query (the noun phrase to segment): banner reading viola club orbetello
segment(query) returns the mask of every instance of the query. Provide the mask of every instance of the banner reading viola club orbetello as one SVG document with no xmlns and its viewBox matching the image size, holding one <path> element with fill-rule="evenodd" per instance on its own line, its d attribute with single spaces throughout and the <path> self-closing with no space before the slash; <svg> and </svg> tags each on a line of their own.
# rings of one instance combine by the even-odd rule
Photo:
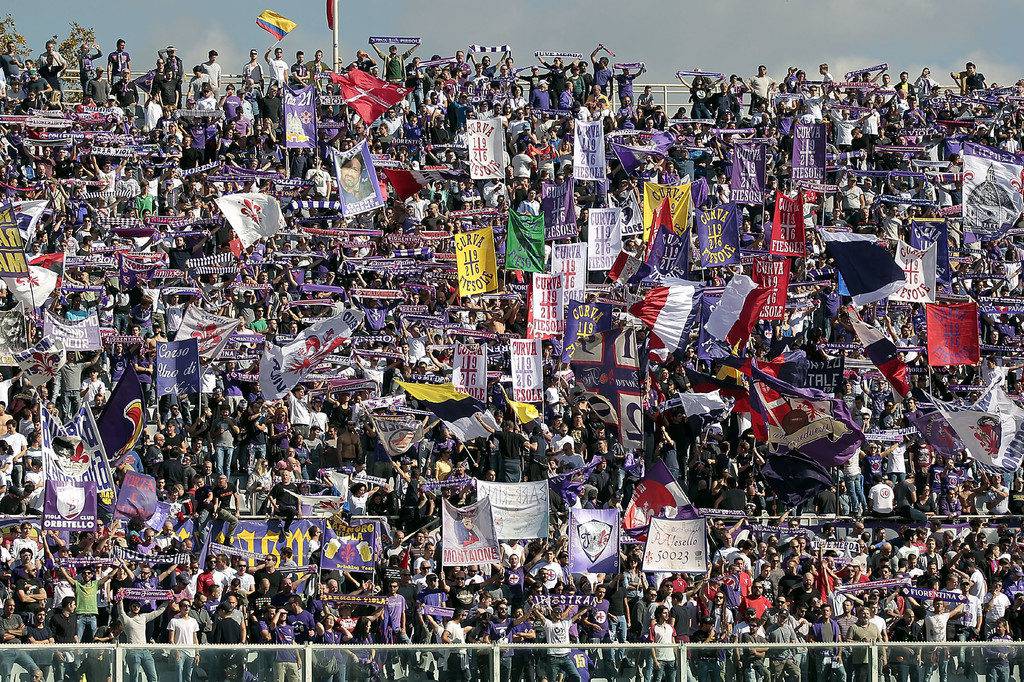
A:
<svg viewBox="0 0 1024 682">
<path fill-rule="evenodd" d="M 46 484 L 42 525 L 43 529 L 69 532 L 92 531 L 97 530 L 97 488 L 95 482 L 86 480 L 75 482 L 70 481 L 60 482 L 49 479 Z"/>
</svg>

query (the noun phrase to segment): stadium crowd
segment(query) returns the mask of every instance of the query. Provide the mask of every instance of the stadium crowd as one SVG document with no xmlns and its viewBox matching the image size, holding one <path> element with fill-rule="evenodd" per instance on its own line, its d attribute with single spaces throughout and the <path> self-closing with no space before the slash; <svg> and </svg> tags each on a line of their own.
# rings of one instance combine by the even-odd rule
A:
<svg viewBox="0 0 1024 682">
<path fill-rule="evenodd" d="M 986 468 L 954 437 L 918 426 L 934 400 L 972 402 L 994 384 L 1016 396 L 1021 372 L 1020 232 L 978 234 L 962 221 L 963 145 L 974 143 L 1016 155 L 1024 135 L 1023 86 L 989 83 L 974 64 L 941 79 L 878 67 L 841 79 L 825 63 L 808 72 L 683 75 L 690 104 L 669 112 L 638 79 L 644 64 L 613 64 L 602 44 L 590 54 L 520 58 L 499 46 L 425 58 L 413 42 L 373 43 L 336 75 L 321 53 L 252 52 L 241 68 L 209 58 L 189 69 L 171 44 L 156 56 L 139 54 L 121 39 L 110 52 L 89 44 L 79 51 L 79 92 L 54 43 L 36 57 L 3 45 L 0 57 L 0 189 L 21 222 L 32 275 L 3 278 L 0 403 L 0 599 L 0 681 L 21 670 L 39 682 L 111 679 L 112 654 L 60 649 L 73 642 L 172 643 L 197 648 L 126 652 L 131 682 L 228 678 L 297 682 L 303 674 L 298 653 L 207 653 L 201 644 L 357 644 L 358 648 L 316 653 L 311 679 L 490 679 L 488 659 L 475 650 L 385 652 L 385 643 L 550 643 L 556 648 L 504 650 L 499 660 L 501 680 L 678 679 L 676 650 L 585 649 L 597 642 L 742 643 L 738 649 L 687 649 L 687 680 L 853 681 L 878 673 L 893 681 L 1021 679 L 1024 651 L 999 644 L 1024 639 L 1024 482 L 1019 467 Z M 807 256 L 795 260 L 781 319 L 753 321 L 748 341 L 711 359 L 699 353 L 698 301 L 678 347 L 659 353 L 650 326 L 627 313 L 651 284 L 587 272 L 585 300 L 612 304 L 616 330 L 634 330 L 642 433 L 624 437 L 627 416 L 579 385 L 559 335 L 542 341 L 542 397 L 531 407 L 512 399 L 510 338 L 530 337 L 529 273 L 502 269 L 499 290 L 460 296 L 452 235 L 492 226 L 502 258 L 508 215 L 544 216 L 544 183 L 569 184 L 576 230 L 560 242 L 587 242 L 590 210 L 646 207 L 644 184 L 691 185 L 693 211 L 731 204 L 734 147 L 752 138 L 766 151 L 762 201 L 738 204 L 740 253 L 767 251 L 777 193 L 803 197 Z M 938 298 L 980 302 L 980 362 L 930 365 L 924 303 L 871 302 L 856 315 L 817 226 L 909 244 L 915 221 L 945 218 L 948 268 Z M 799 472 L 769 478 L 761 471 L 774 449 L 753 423 L 750 368 L 737 359 L 841 368 L 825 382 L 863 435 L 852 455 L 812 486 Z M 653 507 L 688 507 L 708 523 L 706 571 L 644 571 L 644 528 L 625 527 L 613 572 L 570 572 L 569 511 L 646 507 L 654 470 L 667 470 L 682 494 Z M 502 538 L 498 562 L 453 567 L 442 563 L 442 506 L 476 503 L 475 479 L 500 483 L 550 481 L 549 534 L 539 538 Z M 57 484 L 45 452 L 109 469 L 117 493 L 100 501 L 96 530 L 45 529 L 47 487 Z M 463 440 L 420 390 L 452 381 L 457 345 L 487 347 L 486 435 Z M 287 344 L 342 309 L 362 312 L 362 322 L 280 395 L 268 398 L 260 380 L 264 346 Z M 236 324 L 203 360 L 198 392 L 158 391 L 158 353 L 196 309 Z M 119 452 L 91 450 L 78 415 L 102 415 L 122 378 L 135 374 L 143 392 L 136 433 Z M 360 189 L 333 172 L 334 157 L 365 142 L 381 171 L 382 203 L 374 210 L 343 217 L 334 202 Z M 283 226 L 253 243 L 241 243 L 217 200 L 240 191 L 278 198 Z M 605 143 L 637 139 L 632 164 L 609 151 L 604 180 L 574 179 L 575 122 L 601 121 Z M 366 571 L 323 568 L 330 531 L 373 518 L 380 543 Z M 502 125 L 501 177 L 471 180 L 467 125 L 496 117 Z M 817 123 L 827 130 L 827 177 L 805 186 L 793 181 L 795 127 Z M 901 397 L 868 355 L 854 325 L 862 319 L 895 345 L 911 386 Z M 319 98 L 312 148 L 290 148 L 284 92 L 312 86 Z M 340 78 L 357 76 L 400 99 L 369 121 L 347 101 Z M 688 277 L 709 294 L 751 263 L 701 268 L 694 227 L 685 232 Z M 95 318 L 103 335 L 97 350 L 61 350 L 46 375 L 47 347 L 62 330 Z M 153 482 L 159 516 L 123 513 L 123 494 L 140 476 Z M 381 441 L 378 415 L 420 422 L 397 455 Z M 648 224 L 621 238 L 622 251 L 644 261 L 657 232 Z M 715 389 L 719 406 L 690 410 L 686 399 Z M 886 643 L 879 660 L 841 642 Z M 412 170 L 416 187 L 408 189 L 384 169 Z M 1021 422 L 1003 420 L 996 438 L 1014 439 Z M 7 648 L 14 643 L 52 643 L 50 650 Z M 975 649 L 936 643 L 991 642 Z"/>
</svg>

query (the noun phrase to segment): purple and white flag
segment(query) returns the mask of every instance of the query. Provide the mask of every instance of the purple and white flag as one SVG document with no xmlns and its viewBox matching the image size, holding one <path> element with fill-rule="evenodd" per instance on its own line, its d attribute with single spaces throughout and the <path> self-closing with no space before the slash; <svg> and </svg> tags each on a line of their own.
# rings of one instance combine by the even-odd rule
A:
<svg viewBox="0 0 1024 682">
<path fill-rule="evenodd" d="M 731 350 L 727 343 L 716 338 L 707 331 L 706 326 L 712 311 L 722 296 L 703 293 L 700 298 L 697 354 L 698 359 L 708 361 L 732 356 Z"/>
<path fill-rule="evenodd" d="M 87 351 L 100 350 L 102 346 L 98 318 L 95 311 L 91 311 L 87 317 L 77 322 L 66 322 L 46 311 L 44 315 L 44 335 L 61 343 L 66 351 Z"/>
<path fill-rule="evenodd" d="M 545 241 L 553 241 L 561 239 L 576 239 L 579 231 L 577 225 L 577 214 L 574 197 L 574 179 L 570 176 L 567 180 L 561 183 L 545 181 L 542 184 L 541 208 L 544 216 L 545 234 Z"/>
<path fill-rule="evenodd" d="M 730 181 L 730 198 L 732 202 L 742 204 L 763 204 L 765 200 L 765 158 L 766 150 L 765 145 L 758 143 L 738 144 L 733 148 L 732 163 L 732 169 Z"/>
<path fill-rule="evenodd" d="M 562 274 L 565 300 L 570 301 L 574 300 L 579 301 L 585 300 L 585 296 L 587 273 L 587 243 L 579 242 L 572 242 L 553 245 L 551 253 L 551 274 Z"/>
<path fill-rule="evenodd" d="M 201 376 L 198 340 L 193 338 L 181 341 L 167 342 L 157 342 L 156 347 L 156 386 L 157 396 L 199 394 L 201 389 Z"/>
<path fill-rule="evenodd" d="M 568 568 L 571 573 L 601 573 L 614 574 L 619 571 L 619 540 L 620 522 L 618 509 L 582 509 L 572 508 L 569 513 L 568 530 L 568 549 L 569 559 Z"/>
<path fill-rule="evenodd" d="M 285 135 L 285 147 L 292 148 L 316 149 L 317 145 L 317 95 L 315 87 L 311 85 L 304 88 L 295 89 L 285 86 L 283 96 Z"/>
<path fill-rule="evenodd" d="M 736 264 L 739 260 L 739 233 L 740 211 L 734 202 L 698 211 L 696 221 L 700 258 L 702 268 L 713 268 Z"/>
<path fill-rule="evenodd" d="M 622 208 L 591 208 L 588 212 L 588 220 L 587 267 L 589 271 L 606 271 L 611 268 L 622 249 L 621 214 Z"/>
<path fill-rule="evenodd" d="M 586 122 L 575 120 L 575 132 L 573 166 L 573 176 L 580 180 L 604 180 L 606 176 L 606 165 L 603 124 L 601 120 Z"/>
<path fill-rule="evenodd" d="M 95 531 L 97 527 L 97 490 L 96 483 L 92 481 L 82 481 L 78 482 L 47 480 L 45 493 L 42 526 L 43 530 L 72 531 Z"/>
<path fill-rule="evenodd" d="M 824 182 L 825 176 L 826 132 L 824 124 L 816 123 L 811 125 L 798 124 L 794 125 L 794 131 L 792 155 L 792 173 L 791 177 L 794 182 L 803 181 Z"/>
</svg>

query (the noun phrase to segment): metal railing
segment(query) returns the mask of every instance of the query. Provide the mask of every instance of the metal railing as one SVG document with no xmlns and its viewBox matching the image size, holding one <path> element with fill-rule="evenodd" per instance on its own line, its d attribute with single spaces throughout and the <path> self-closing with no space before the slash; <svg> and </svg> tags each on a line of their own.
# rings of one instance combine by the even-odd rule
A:
<svg viewBox="0 0 1024 682">
<path fill-rule="evenodd" d="M 639 679 L 647 682 L 654 677 L 673 682 L 716 682 L 739 679 L 767 682 L 814 679 L 818 682 L 845 682 L 849 678 L 871 682 L 909 679 L 918 682 L 939 682 L 948 679 L 954 670 L 967 679 L 1020 680 L 1024 667 L 1024 644 L 1010 641 L 988 642 L 803 643 L 793 644 L 748 643 L 740 645 L 698 644 L 575 643 L 567 645 L 549 644 L 377 644 L 278 646 L 272 645 L 132 645 L 120 644 L 4 645 L 0 650 L 0 677 L 19 680 L 24 672 L 31 680 L 39 670 L 44 682 L 66 679 L 108 680 L 115 682 L 145 682 L 224 680 L 327 682 L 373 679 L 463 680 L 481 682 L 518 682 L 529 668 L 550 673 L 546 678 L 572 680 L 571 670 L 585 667 L 591 680 Z"/>
</svg>

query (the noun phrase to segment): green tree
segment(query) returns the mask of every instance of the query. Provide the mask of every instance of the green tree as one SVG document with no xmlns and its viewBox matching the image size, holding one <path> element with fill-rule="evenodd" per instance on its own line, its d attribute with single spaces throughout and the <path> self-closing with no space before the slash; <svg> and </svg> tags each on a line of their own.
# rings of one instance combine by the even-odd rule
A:
<svg viewBox="0 0 1024 682">
<path fill-rule="evenodd" d="M 16 24 L 13 16 L 9 12 L 0 22 L 0 46 L 6 47 L 8 42 L 13 43 L 15 48 L 15 52 L 19 55 L 24 56 L 29 54 L 29 50 L 27 42 L 24 36 L 17 31 Z"/>
<path fill-rule="evenodd" d="M 96 36 L 94 28 L 84 26 L 73 20 L 70 24 L 70 30 L 66 38 L 59 43 L 58 50 L 67 62 L 69 70 L 77 69 L 79 49 L 84 43 L 90 51 L 96 42 Z"/>
</svg>

